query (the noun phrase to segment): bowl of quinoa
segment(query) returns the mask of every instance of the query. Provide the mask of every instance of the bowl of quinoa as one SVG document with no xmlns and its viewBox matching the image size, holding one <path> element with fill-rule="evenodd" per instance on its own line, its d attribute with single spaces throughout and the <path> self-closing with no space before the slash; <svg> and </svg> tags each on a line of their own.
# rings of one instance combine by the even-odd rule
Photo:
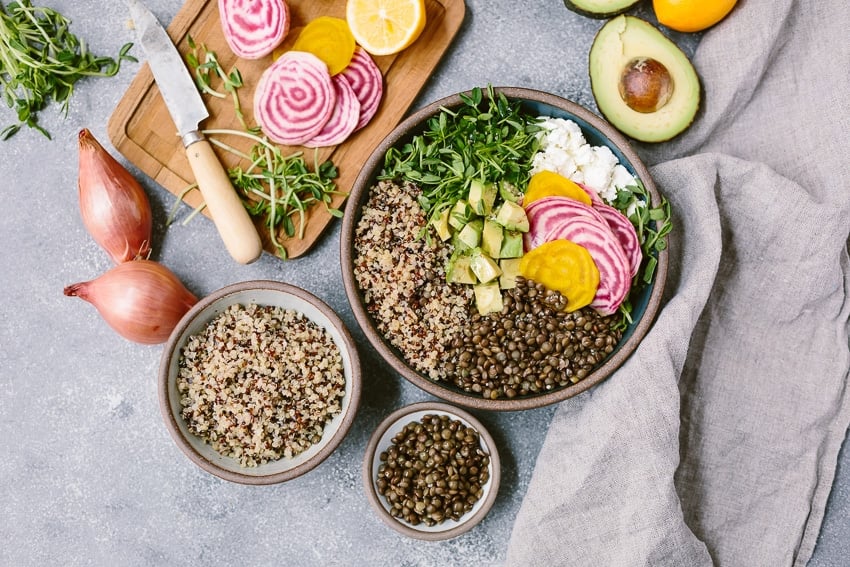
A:
<svg viewBox="0 0 850 567">
<path fill-rule="evenodd" d="M 244 484 L 274 484 L 295 478 L 315 468 L 335 450 L 350 429 L 359 405 L 361 377 L 357 347 L 341 319 L 326 303 L 299 287 L 275 281 L 247 281 L 223 287 L 202 299 L 185 315 L 170 336 L 161 358 L 158 387 L 160 406 L 167 429 L 180 450 L 200 468 L 223 479 Z"/>
<path fill-rule="evenodd" d="M 363 167 L 350 192 L 343 221 L 340 253 L 344 286 L 355 317 L 372 346 L 396 372 L 425 391 L 457 405 L 478 409 L 510 411 L 541 407 L 580 394 L 611 376 L 637 348 L 660 310 L 668 263 L 667 242 L 671 228 L 669 205 L 656 188 L 650 174 L 625 137 L 596 114 L 563 97 L 531 89 L 490 87 L 458 93 L 434 102 L 409 116 L 380 143 Z M 621 248 L 627 284 L 617 288 L 618 301 L 599 306 L 603 276 L 592 304 L 571 308 L 571 298 L 561 290 L 516 271 L 528 254 L 530 229 L 500 221 L 508 199 L 521 208 L 530 179 L 539 172 L 556 173 L 587 193 L 588 207 L 613 212 L 634 231 L 631 257 Z M 477 247 L 487 247 L 480 229 L 471 244 L 462 234 L 472 223 L 502 223 L 504 262 L 492 251 L 497 278 L 482 286 L 493 275 L 476 271 L 471 281 L 457 278 L 456 258 L 462 254 L 483 255 Z M 479 179 L 498 192 L 484 207 L 472 188 Z M 523 251 L 504 254 L 507 237 L 519 232 Z M 467 216 L 447 231 L 445 224 L 457 218 L 457 201 L 465 202 Z M 606 227 L 617 238 L 618 225 Z M 548 258 L 547 269 L 561 269 Z"/>
</svg>

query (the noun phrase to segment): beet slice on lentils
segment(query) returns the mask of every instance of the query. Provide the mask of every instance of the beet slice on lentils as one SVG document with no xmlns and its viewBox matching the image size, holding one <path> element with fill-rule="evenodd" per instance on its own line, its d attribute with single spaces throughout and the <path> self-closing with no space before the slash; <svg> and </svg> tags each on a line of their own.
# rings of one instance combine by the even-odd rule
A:
<svg viewBox="0 0 850 567">
<path fill-rule="evenodd" d="M 561 239 L 569 240 L 587 249 L 599 271 L 600 279 L 596 294 L 590 306 L 603 315 L 610 315 L 616 312 L 628 293 L 631 285 L 630 268 L 629 262 L 617 238 L 608 226 L 588 217 L 576 216 L 575 218 L 551 231 L 547 236 L 546 241 Z"/>
<path fill-rule="evenodd" d="M 254 115 L 262 130 L 271 140 L 281 144 L 298 145 L 308 141 L 318 134 L 331 117 L 336 103 L 335 90 L 326 64 L 314 55 L 305 52 L 289 51 L 280 56 L 260 77 L 254 97 Z"/>
<path fill-rule="evenodd" d="M 332 82 L 335 89 L 336 103 L 330 118 L 318 134 L 303 144 L 307 147 L 320 147 L 336 145 L 344 142 L 357 126 L 360 114 L 360 103 L 354 91 L 345 78 L 339 74 L 332 77 Z"/>
<path fill-rule="evenodd" d="M 351 61 L 347 67 L 341 73 L 353 89 L 360 103 L 360 116 L 355 130 L 361 129 L 370 121 L 377 111 L 383 96 L 383 77 L 379 68 L 370 55 L 362 47 L 357 46 Z"/>
<path fill-rule="evenodd" d="M 279 45 L 289 32 L 290 22 L 289 6 L 285 0 L 218 0 L 219 13 L 224 37 L 233 53 L 239 57 L 247 59 L 258 59 L 269 54 Z"/>
</svg>

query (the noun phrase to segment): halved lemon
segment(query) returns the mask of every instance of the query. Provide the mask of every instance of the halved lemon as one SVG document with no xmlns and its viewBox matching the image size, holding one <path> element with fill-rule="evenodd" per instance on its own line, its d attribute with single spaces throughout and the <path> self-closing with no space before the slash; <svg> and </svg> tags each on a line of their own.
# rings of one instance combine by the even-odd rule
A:
<svg viewBox="0 0 850 567">
<path fill-rule="evenodd" d="M 419 37 L 426 23 L 426 13 L 424 0 L 348 0 L 346 6 L 346 18 L 351 31 L 359 45 L 372 55 L 388 55 L 397 53 L 408 47 Z"/>
</svg>

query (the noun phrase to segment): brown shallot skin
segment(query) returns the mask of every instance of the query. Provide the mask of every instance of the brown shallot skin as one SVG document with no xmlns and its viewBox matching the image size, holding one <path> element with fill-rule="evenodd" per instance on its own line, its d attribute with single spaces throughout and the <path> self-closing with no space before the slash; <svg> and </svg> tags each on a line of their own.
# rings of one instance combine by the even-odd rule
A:
<svg viewBox="0 0 850 567">
<path fill-rule="evenodd" d="M 118 334 L 131 341 L 143 344 L 159 344 L 165 342 L 184 314 L 197 302 L 197 298 L 182 283 L 176 275 L 162 264 L 149 260 L 135 260 L 119 264 L 95 279 L 64 287 L 64 295 L 80 298 L 94 305 L 102 317 Z"/>
<path fill-rule="evenodd" d="M 78 188 L 80 211 L 85 228 L 93 238 L 110 256 L 116 264 L 149 256 L 152 230 L 152 211 L 146 193 L 131 173 L 105 150 L 88 129 L 83 129 L 78 134 L 79 158 Z"/>
</svg>

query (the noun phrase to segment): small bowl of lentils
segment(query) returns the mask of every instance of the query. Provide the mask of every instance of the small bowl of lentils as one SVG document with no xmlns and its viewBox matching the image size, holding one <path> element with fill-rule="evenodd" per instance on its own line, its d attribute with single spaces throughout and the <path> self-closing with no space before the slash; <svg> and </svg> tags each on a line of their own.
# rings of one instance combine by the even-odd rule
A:
<svg viewBox="0 0 850 567">
<path fill-rule="evenodd" d="M 356 345 L 340 318 L 327 304 L 305 290 L 292 285 L 273 281 L 248 281 L 224 287 L 201 299 L 179 322 L 165 345 L 159 371 L 159 401 L 166 427 L 180 450 L 201 469 L 226 480 L 244 484 L 274 484 L 295 478 L 315 468 L 337 448 L 352 425 L 359 403 L 361 383 L 360 366 Z"/>
<path fill-rule="evenodd" d="M 367 496 L 380 518 L 392 528 L 409 537 L 434 541 L 453 538 L 470 530 L 484 518 L 495 501 L 500 483 L 500 461 L 494 440 L 482 424 L 466 411 L 441 402 L 424 402 L 403 407 L 385 418 L 372 435 L 364 457 L 363 478 Z"/>
<path fill-rule="evenodd" d="M 362 168 L 350 191 L 343 220 L 340 255 L 344 284 L 352 311 L 370 343 L 394 371 L 423 390 L 453 404 L 479 410 L 514 411 L 542 407 L 575 396 L 609 378 L 631 356 L 650 329 L 661 306 L 668 265 L 668 240 L 672 227 L 669 207 L 630 142 L 600 117 L 580 105 L 553 94 L 517 87 L 485 88 L 443 97 L 408 116 L 379 144 Z M 576 266 L 589 266 L 582 275 Z"/>
</svg>

